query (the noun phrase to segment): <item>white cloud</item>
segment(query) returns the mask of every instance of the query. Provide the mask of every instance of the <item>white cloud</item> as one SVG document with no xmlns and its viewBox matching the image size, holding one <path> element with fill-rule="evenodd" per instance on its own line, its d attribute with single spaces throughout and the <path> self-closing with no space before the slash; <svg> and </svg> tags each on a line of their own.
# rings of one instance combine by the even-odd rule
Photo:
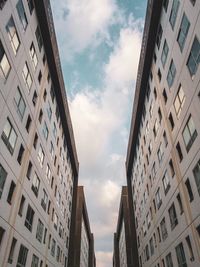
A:
<svg viewBox="0 0 200 267">
<path fill-rule="evenodd" d="M 110 267 L 112 262 L 113 253 L 112 252 L 108 252 L 98 251 L 96 254 L 97 263 L 97 267 Z"/>
<path fill-rule="evenodd" d="M 120 20 L 120 14 L 116 4 L 114 0 L 64 0 L 52 0 L 51 2 L 52 4 L 57 31 L 59 39 L 59 42 L 62 54 L 65 58 L 65 60 L 70 60 L 73 55 L 81 52 L 89 46 L 93 46 L 96 45 L 103 40 L 109 38 L 108 30 L 109 26 L 116 22 Z"/>
</svg>

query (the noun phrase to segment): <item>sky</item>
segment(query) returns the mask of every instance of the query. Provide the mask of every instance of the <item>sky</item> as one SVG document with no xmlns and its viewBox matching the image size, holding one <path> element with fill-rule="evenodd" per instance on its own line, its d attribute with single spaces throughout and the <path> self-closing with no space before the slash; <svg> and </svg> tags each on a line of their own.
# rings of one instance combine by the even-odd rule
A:
<svg viewBox="0 0 200 267">
<path fill-rule="evenodd" d="M 137 70 L 141 46 L 142 34 L 146 9 L 147 0 L 51 0 L 53 14 L 62 68 L 72 121 L 80 168 L 79 173 L 79 184 L 84 186 L 85 194 L 91 229 L 94 234 L 95 242 L 95 251 L 97 263 L 97 267 L 111 267 L 113 252 L 113 235 L 116 230 L 121 190 L 121 185 L 126 185 L 125 164 L 130 127 L 131 116 Z"/>
</svg>

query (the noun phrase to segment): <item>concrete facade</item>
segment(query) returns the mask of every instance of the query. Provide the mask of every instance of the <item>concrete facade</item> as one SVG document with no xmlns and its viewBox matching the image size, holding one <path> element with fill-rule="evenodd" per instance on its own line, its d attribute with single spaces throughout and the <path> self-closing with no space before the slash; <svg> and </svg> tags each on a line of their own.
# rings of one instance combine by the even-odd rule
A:
<svg viewBox="0 0 200 267">
<path fill-rule="evenodd" d="M 200 196 L 200 108 L 200 69 L 199 65 L 200 45 L 200 2 L 187 0 L 183 1 L 173 0 L 158 1 L 148 1 L 147 12 L 137 79 L 126 165 L 127 169 L 127 180 L 130 203 L 133 207 L 133 215 L 135 223 L 135 232 L 137 239 L 139 266 L 167 267 L 178 266 L 187 266 L 196 267 L 200 266 L 200 210 L 199 206 Z"/>
<path fill-rule="evenodd" d="M 30 266 L 35 267 L 68 266 L 68 254 L 70 241 L 73 234 L 74 211 L 78 179 L 78 162 L 71 122 L 60 64 L 50 4 L 48 0 L 23 1 L 19 0 L 0 1 L 0 143 L 0 266 Z"/>
<path fill-rule="evenodd" d="M 85 199 L 83 186 L 78 186 L 77 194 L 76 211 L 76 219 L 74 227 L 75 227 L 75 232 L 73 245 L 70 246 L 69 257 L 69 266 L 76 267 L 94 267 L 96 266 L 96 262 L 94 248 L 94 238 L 92 233 L 91 233 L 89 220 L 87 210 Z"/>
</svg>

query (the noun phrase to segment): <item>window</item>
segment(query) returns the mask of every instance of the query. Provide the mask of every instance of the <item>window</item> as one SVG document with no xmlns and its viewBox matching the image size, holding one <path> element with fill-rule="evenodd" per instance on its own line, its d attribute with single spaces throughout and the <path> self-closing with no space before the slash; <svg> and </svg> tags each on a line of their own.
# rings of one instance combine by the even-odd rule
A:
<svg viewBox="0 0 200 267">
<path fill-rule="evenodd" d="M 176 226 L 178 224 L 178 220 L 177 217 L 174 202 L 169 209 L 168 212 L 169 212 L 169 216 L 171 225 L 171 230 L 173 230 Z"/>
<path fill-rule="evenodd" d="M 151 257 L 154 253 L 154 247 L 153 238 L 151 236 L 150 243 L 150 247 Z"/>
<path fill-rule="evenodd" d="M 11 69 L 11 67 L 6 54 L 5 55 L 5 51 L 1 42 L 1 39 L 0 41 L 0 77 L 4 79 L 8 79 L 7 78 Z"/>
<path fill-rule="evenodd" d="M 167 147 L 168 143 L 166 131 L 164 131 L 163 134 L 163 136 L 165 147 Z"/>
<path fill-rule="evenodd" d="M 18 213 L 20 217 L 21 216 L 22 217 L 25 200 L 25 197 L 22 195 L 21 199 Z"/>
<path fill-rule="evenodd" d="M 46 244 L 46 240 L 47 232 L 47 228 L 45 228 L 44 236 L 43 243 Z"/>
<path fill-rule="evenodd" d="M 166 105 L 168 99 L 167 94 L 165 89 L 164 87 L 163 91 L 162 95 L 163 93 L 163 98 Z"/>
<path fill-rule="evenodd" d="M 37 41 L 39 50 L 40 52 L 43 45 L 43 43 L 41 33 L 38 25 L 35 32 L 35 34 Z"/>
<path fill-rule="evenodd" d="M 36 234 L 36 239 L 41 243 L 42 242 L 43 234 L 44 224 L 40 221 L 42 220 L 38 219 L 38 222 Z"/>
<path fill-rule="evenodd" d="M 18 34 L 16 28 L 14 21 L 12 16 L 11 16 L 6 26 L 6 30 L 11 44 L 11 46 L 15 55 L 16 55 L 20 45 L 20 42 Z"/>
<path fill-rule="evenodd" d="M 51 100 L 52 98 L 52 103 L 54 103 L 55 95 L 53 86 L 51 86 L 50 92 Z"/>
<path fill-rule="evenodd" d="M 36 69 L 38 62 L 38 60 L 34 44 L 33 43 L 32 41 L 29 52 L 31 60 L 34 70 Z"/>
<path fill-rule="evenodd" d="M 55 252 L 56 242 L 53 238 L 52 240 L 51 253 L 51 254 L 54 258 L 55 255 Z"/>
<path fill-rule="evenodd" d="M 29 180 L 30 180 L 31 176 L 32 168 L 32 163 L 30 160 L 28 166 L 27 170 L 27 174 L 26 175 Z"/>
<path fill-rule="evenodd" d="M 177 15 L 179 8 L 180 3 L 179 0 L 173 0 L 172 7 L 169 20 L 172 28 L 173 30 L 175 25 Z"/>
<path fill-rule="evenodd" d="M 7 121 L 4 127 L 4 129 L 2 135 L 2 139 L 7 147 L 11 154 L 13 154 L 17 139 L 17 135 L 9 119 L 7 119 Z"/>
<path fill-rule="evenodd" d="M 60 251 L 61 251 L 59 246 L 57 244 L 57 251 L 56 258 L 57 262 L 59 262 L 60 256 Z"/>
<path fill-rule="evenodd" d="M 1 246 L 4 234 L 5 233 L 5 229 L 3 229 L 0 225 L 0 246 Z"/>
<path fill-rule="evenodd" d="M 196 2 L 196 0 L 190 0 L 190 1 L 192 4 L 194 6 Z"/>
<path fill-rule="evenodd" d="M 58 221 L 58 217 L 56 213 L 54 213 L 54 220 L 53 218 L 54 225 L 54 227 L 57 231 Z"/>
<path fill-rule="evenodd" d="M 164 153 L 162 146 L 162 143 L 161 143 L 157 152 L 158 160 L 159 160 L 159 164 L 161 164 L 163 159 Z"/>
<path fill-rule="evenodd" d="M 32 14 L 34 7 L 33 0 L 27 0 L 30 13 L 31 14 Z"/>
<path fill-rule="evenodd" d="M 14 252 L 17 241 L 18 240 L 13 237 L 11 245 L 8 259 L 8 263 L 11 264 L 12 264 L 13 260 Z"/>
<path fill-rule="evenodd" d="M 179 157 L 180 163 L 182 161 L 183 157 L 182 151 L 181 148 L 179 141 L 176 146 L 176 149 Z"/>
<path fill-rule="evenodd" d="M 174 106 L 177 118 L 179 118 L 185 102 L 185 96 L 184 92 L 182 88 L 182 86 L 180 83 L 179 88 L 177 94 L 174 101 Z"/>
<path fill-rule="evenodd" d="M 33 179 L 32 187 L 31 188 L 37 198 L 38 194 L 40 185 L 40 180 L 37 174 L 36 175 L 36 171 Z"/>
<path fill-rule="evenodd" d="M 193 170 L 193 172 L 197 188 L 199 195 L 200 197 L 200 159 Z"/>
<path fill-rule="evenodd" d="M 1 164 L 0 165 L 0 200 L 3 192 L 3 191 L 7 175 L 7 173 Z"/>
<path fill-rule="evenodd" d="M 178 267 L 187 267 L 187 264 L 184 250 L 183 245 L 181 242 L 177 247 L 176 245 L 175 251 L 176 249 L 176 254 L 178 263 Z"/>
<path fill-rule="evenodd" d="M 32 79 L 29 69 L 27 62 L 26 61 L 24 67 L 22 71 L 22 76 L 27 87 L 29 91 L 30 91 L 30 90 L 32 83 Z"/>
<path fill-rule="evenodd" d="M 167 12 L 169 1 L 170 0 L 164 0 L 163 5 L 165 12 Z"/>
<path fill-rule="evenodd" d="M 165 194 L 166 195 L 170 188 L 170 184 L 169 177 L 167 171 L 166 171 L 164 175 L 162 180 Z"/>
<path fill-rule="evenodd" d="M 54 154 L 54 147 L 52 141 L 50 144 L 50 154 L 53 160 Z"/>
<path fill-rule="evenodd" d="M 39 84 L 41 83 L 42 75 L 42 73 L 40 69 L 38 76 L 38 80 Z"/>
<path fill-rule="evenodd" d="M 17 90 L 14 100 L 15 103 L 17 108 L 17 112 L 19 115 L 21 120 L 23 119 L 26 107 L 26 105 L 23 97 L 19 88 L 18 86 L 17 89 Z"/>
<path fill-rule="evenodd" d="M 177 40 L 178 43 L 181 51 L 182 51 L 184 47 L 185 41 L 186 40 L 190 25 L 190 23 L 186 15 L 185 14 L 184 12 L 182 19 L 178 35 Z"/>
<path fill-rule="evenodd" d="M 161 57 L 161 61 L 164 68 L 166 62 L 169 50 L 169 49 L 166 39 L 165 39 L 162 52 Z"/>
<path fill-rule="evenodd" d="M 35 134 L 33 144 L 33 146 L 36 150 L 38 141 L 38 136 L 36 132 Z"/>
<path fill-rule="evenodd" d="M 166 257 L 166 267 L 173 267 L 173 263 L 171 253 L 169 253 Z"/>
<path fill-rule="evenodd" d="M 12 204 L 12 200 L 13 194 L 15 190 L 16 185 L 12 180 L 10 186 L 10 187 L 7 198 L 7 202 L 11 205 Z"/>
<path fill-rule="evenodd" d="M 167 76 L 167 81 L 169 88 L 172 87 L 175 77 L 176 73 L 176 69 L 175 65 L 173 61 L 173 60 L 172 58 L 170 65 Z"/>
<path fill-rule="evenodd" d="M 51 171 L 49 166 L 47 163 L 46 172 L 46 176 L 48 183 L 50 183 L 51 175 Z"/>
<path fill-rule="evenodd" d="M 32 102 L 34 106 L 36 105 L 38 96 L 36 91 L 34 91 L 33 98 L 32 97 Z"/>
<path fill-rule="evenodd" d="M 158 70 L 158 74 L 157 72 L 159 81 L 160 82 L 162 78 L 162 73 L 161 75 L 160 67 Z"/>
<path fill-rule="evenodd" d="M 169 120 L 171 128 L 171 130 L 173 130 L 175 125 L 174 122 L 173 117 L 171 111 L 169 115 Z"/>
<path fill-rule="evenodd" d="M 174 166 L 173 163 L 172 159 L 170 159 L 169 164 L 170 169 L 171 173 L 172 178 L 175 174 Z"/>
<path fill-rule="evenodd" d="M 19 18 L 21 23 L 24 30 L 25 31 L 27 27 L 28 23 L 26 15 L 22 1 L 23 0 L 19 0 L 16 6 Z"/>
<path fill-rule="evenodd" d="M 47 140 L 48 139 L 49 131 L 46 123 L 44 120 L 43 133 L 45 140 Z"/>
<path fill-rule="evenodd" d="M 38 119 L 40 123 L 42 122 L 43 114 L 42 108 L 41 110 L 40 108 L 39 118 Z"/>
<path fill-rule="evenodd" d="M 42 145 L 40 145 L 38 153 L 38 156 L 37 157 L 41 167 L 43 167 L 44 161 L 44 152 L 41 146 Z"/>
<path fill-rule="evenodd" d="M 162 237 L 163 241 L 165 241 L 168 236 L 167 230 L 166 226 L 165 217 L 164 217 L 161 222 L 160 224 Z"/>
<path fill-rule="evenodd" d="M 188 177 L 185 183 L 187 190 L 190 201 L 191 203 L 193 201 L 194 197 L 191 186 L 189 178 Z"/>
<path fill-rule="evenodd" d="M 48 201 L 48 197 L 46 192 L 43 188 L 43 197 L 41 201 L 41 205 L 46 212 L 47 203 Z"/>
<path fill-rule="evenodd" d="M 177 194 L 177 199 L 179 206 L 180 210 L 180 214 L 184 213 L 183 212 L 183 207 L 180 193 Z"/>
<path fill-rule="evenodd" d="M 34 253 L 32 259 L 31 267 L 38 267 L 39 263 L 39 259 Z"/>
<path fill-rule="evenodd" d="M 159 24 L 158 31 L 156 39 L 156 43 L 158 48 L 159 49 L 162 37 L 163 30 L 161 24 Z"/>
<path fill-rule="evenodd" d="M 50 106 L 50 103 L 48 103 L 47 113 L 48 115 L 49 120 L 51 121 L 52 115 L 52 110 Z"/>
<path fill-rule="evenodd" d="M 182 133 L 183 137 L 187 152 L 189 152 L 189 151 L 197 136 L 197 131 L 196 131 L 194 123 L 191 114 L 188 120 Z"/>
<path fill-rule="evenodd" d="M 20 248 L 17 262 L 17 266 L 15 267 L 24 267 L 26 266 L 26 262 L 27 258 L 28 250 L 25 246 L 21 244 Z"/>
<path fill-rule="evenodd" d="M 190 261 L 194 261 L 194 255 L 191 242 L 189 235 L 186 237 L 186 240 L 189 252 L 190 257 Z"/>
<path fill-rule="evenodd" d="M 158 188 L 158 189 L 155 196 L 157 208 L 159 209 L 162 203 L 161 195 L 160 194 L 160 188 Z"/>
<path fill-rule="evenodd" d="M 30 205 L 28 205 L 26 216 L 25 222 L 25 226 L 31 231 L 32 231 L 32 226 L 34 217 L 34 213 L 35 213 L 33 209 L 32 209 Z"/>
<path fill-rule="evenodd" d="M 159 242 L 161 242 L 161 240 L 160 229 L 161 228 L 157 227 L 158 239 Z"/>
<path fill-rule="evenodd" d="M 196 228 L 196 230 L 198 234 L 199 238 L 200 236 L 200 223 Z"/>
<path fill-rule="evenodd" d="M 162 115 L 160 107 L 159 106 L 158 111 L 159 123 L 161 123 L 162 119 Z"/>
<path fill-rule="evenodd" d="M 24 148 L 22 144 L 21 144 L 18 155 L 17 160 L 20 165 L 21 165 L 24 152 L 25 149 Z"/>
<path fill-rule="evenodd" d="M 54 121 L 53 128 L 53 134 L 56 140 L 57 132 L 56 125 Z"/>
<path fill-rule="evenodd" d="M 188 68 L 191 76 L 192 76 L 192 80 L 194 78 L 194 74 L 195 75 L 198 68 L 198 67 L 200 60 L 200 44 L 197 38 L 198 37 L 195 37 L 193 42 L 191 50 L 188 58 L 187 65 Z"/>
</svg>

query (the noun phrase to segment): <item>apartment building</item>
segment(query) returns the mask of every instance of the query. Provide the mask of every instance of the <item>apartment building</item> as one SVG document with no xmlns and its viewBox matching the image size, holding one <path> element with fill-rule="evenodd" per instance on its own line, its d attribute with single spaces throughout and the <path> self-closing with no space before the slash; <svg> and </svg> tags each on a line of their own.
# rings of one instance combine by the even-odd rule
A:
<svg viewBox="0 0 200 267">
<path fill-rule="evenodd" d="M 135 232 L 137 239 L 139 266 L 166 267 L 196 267 L 200 266 L 200 132 L 200 1 L 194 0 L 149 0 L 148 3 L 136 87 L 126 164 L 128 189 L 131 207 L 136 225 Z"/>
<path fill-rule="evenodd" d="M 68 266 L 68 259 L 69 243 L 73 232 L 74 218 L 74 211 L 78 178 L 78 162 L 73 133 L 59 57 L 52 16 L 49 0 L 3 0 L 0 4 L 0 267 L 15 266 L 19 267 L 28 266 L 35 267 Z"/>
<path fill-rule="evenodd" d="M 114 242 L 113 263 L 113 267 L 129 267 L 138 266 L 138 257 L 135 257 L 135 254 L 137 254 L 137 241 L 133 241 L 137 239 L 133 236 L 134 222 L 130 217 L 131 216 L 130 211 L 127 186 L 122 187 L 120 204 L 118 217 L 117 228 L 116 233 L 114 233 Z"/>
<path fill-rule="evenodd" d="M 84 194 L 84 190 L 83 186 L 78 186 L 77 192 L 76 211 L 75 231 L 73 243 L 70 247 L 69 256 L 69 266 L 78 267 L 96 267 L 96 261 L 94 249 L 94 238 L 92 233 L 91 232 L 89 220 L 85 198 Z"/>
</svg>

